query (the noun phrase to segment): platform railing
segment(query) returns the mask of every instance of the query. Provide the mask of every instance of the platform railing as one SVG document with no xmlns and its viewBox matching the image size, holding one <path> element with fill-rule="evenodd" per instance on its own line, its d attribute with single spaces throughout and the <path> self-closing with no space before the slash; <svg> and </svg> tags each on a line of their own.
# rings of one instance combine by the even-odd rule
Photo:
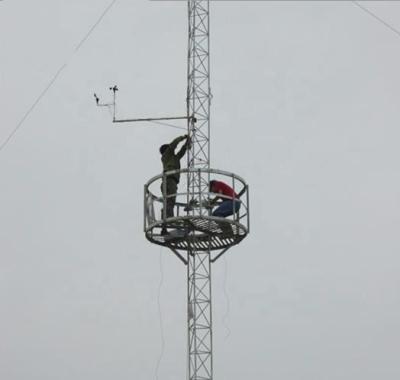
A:
<svg viewBox="0 0 400 380">
<path fill-rule="evenodd" d="M 230 172 L 214 169 L 182 169 L 163 173 L 153 177 L 145 184 L 144 199 L 144 232 L 148 231 L 151 227 L 168 224 L 168 221 L 176 220 L 183 217 L 193 215 L 203 215 L 208 218 L 217 219 L 222 218 L 213 216 L 212 213 L 218 205 L 211 207 L 210 200 L 217 196 L 222 199 L 231 200 L 233 198 L 220 194 L 216 194 L 209 191 L 203 191 L 198 193 L 192 198 L 189 196 L 187 182 L 189 175 L 198 175 L 200 179 L 207 175 L 211 180 L 215 180 L 223 182 L 230 186 L 239 197 L 240 205 L 239 210 L 231 215 L 221 219 L 226 219 L 230 220 L 234 223 L 241 224 L 249 233 L 249 195 L 248 186 L 242 177 Z M 166 193 L 166 177 L 177 174 L 181 177 L 178 186 L 178 190 L 175 194 L 162 195 Z M 173 209 L 173 217 L 167 217 L 167 198 L 177 197 Z M 235 210 L 237 199 L 233 199 L 233 210 Z"/>
</svg>

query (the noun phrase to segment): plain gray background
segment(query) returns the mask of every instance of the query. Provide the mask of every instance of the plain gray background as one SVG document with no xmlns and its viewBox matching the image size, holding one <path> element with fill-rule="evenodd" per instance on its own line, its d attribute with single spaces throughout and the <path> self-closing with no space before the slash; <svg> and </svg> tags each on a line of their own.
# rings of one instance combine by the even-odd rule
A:
<svg viewBox="0 0 400 380">
<path fill-rule="evenodd" d="M 235 172 L 249 181 L 251 192 L 251 235 L 213 266 L 215 379 L 332 380 L 396 380 L 400 378 L 399 231 L 400 168 L 399 139 L 400 37 L 350 2 L 212 2 L 212 167 Z M 93 91 L 108 101 L 110 85 L 119 84 L 118 115 L 124 117 L 185 114 L 187 26 L 186 2 L 118 1 L 77 52 L 76 47 L 107 6 L 110 0 L 8 0 L 0 3 L 0 66 L 1 142 L 7 138 L 59 69 L 63 67 L 56 80 L 0 154 L 0 379 L 8 380 L 154 379 L 162 342 L 158 306 L 159 284 L 162 325 L 165 345 L 159 368 L 159 379 L 185 379 L 186 367 L 186 270 L 171 253 L 147 242 L 142 231 L 142 184 L 161 171 L 158 147 L 176 136 L 179 130 L 155 125 L 114 126 L 106 108 L 95 108 Z M 400 2 L 366 2 L 362 4 L 392 25 L 400 29 Z"/>
</svg>

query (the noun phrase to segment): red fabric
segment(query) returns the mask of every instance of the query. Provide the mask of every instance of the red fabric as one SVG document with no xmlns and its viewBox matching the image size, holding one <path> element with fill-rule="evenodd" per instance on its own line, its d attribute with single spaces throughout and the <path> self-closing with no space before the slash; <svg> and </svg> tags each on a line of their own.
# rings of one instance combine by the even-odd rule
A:
<svg viewBox="0 0 400 380">
<path fill-rule="evenodd" d="M 224 195 L 225 196 L 233 198 L 237 198 L 237 195 L 232 188 L 223 182 L 219 181 L 214 181 L 212 188 L 212 192 Z"/>
</svg>

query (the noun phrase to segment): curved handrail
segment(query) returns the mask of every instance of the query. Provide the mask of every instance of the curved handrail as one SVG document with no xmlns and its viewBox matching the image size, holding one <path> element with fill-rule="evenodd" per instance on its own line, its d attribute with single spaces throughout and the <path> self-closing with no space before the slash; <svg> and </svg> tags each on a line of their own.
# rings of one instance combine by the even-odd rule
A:
<svg viewBox="0 0 400 380">
<path fill-rule="evenodd" d="M 189 173 L 196 173 L 200 172 L 201 173 L 216 174 L 234 178 L 241 182 L 243 185 L 247 186 L 247 184 L 243 178 L 233 173 L 217 169 L 203 169 L 205 168 L 192 169 L 184 168 L 186 169 L 173 170 L 162 173 L 151 178 L 151 179 L 144 185 L 148 187 L 157 180 L 170 175 L 180 173 L 178 174 Z"/>
<path fill-rule="evenodd" d="M 167 199 L 175 197 L 174 207 L 176 217 L 183 218 L 184 214 L 199 209 L 202 215 L 202 210 L 209 209 L 208 216 L 211 216 L 212 209 L 223 202 L 213 203 L 207 203 L 215 196 L 223 200 L 233 200 L 233 207 L 235 210 L 235 203 L 240 202 L 241 206 L 238 210 L 232 213 L 229 219 L 232 222 L 244 223 L 243 227 L 248 231 L 249 223 L 249 200 L 248 185 L 242 177 L 234 173 L 223 170 L 203 168 L 185 168 L 183 169 L 167 171 L 152 177 L 145 185 L 144 212 L 144 224 L 145 230 L 150 227 L 164 223 L 168 219 L 171 223 L 175 217 L 166 217 Z M 163 195 L 163 188 L 159 189 L 156 185 L 165 184 L 164 180 L 169 176 L 176 174 L 187 174 L 186 180 L 190 174 L 205 178 L 210 178 L 210 174 L 215 175 L 217 180 L 227 181 L 228 179 L 232 181 L 232 187 L 238 197 L 229 196 L 212 192 L 207 189 L 202 189 L 200 198 L 195 196 L 196 203 L 193 199 L 189 200 L 190 193 L 186 191 L 177 191 L 176 193 Z M 184 179 L 181 184 L 184 188 L 188 183 Z M 156 216 L 161 212 L 161 217 Z M 160 205 L 155 209 L 156 204 Z"/>
</svg>

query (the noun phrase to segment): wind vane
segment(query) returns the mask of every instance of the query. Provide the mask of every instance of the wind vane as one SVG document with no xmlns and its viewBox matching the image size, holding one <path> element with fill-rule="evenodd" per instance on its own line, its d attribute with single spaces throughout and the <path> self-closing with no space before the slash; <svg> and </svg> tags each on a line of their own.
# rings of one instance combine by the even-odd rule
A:
<svg viewBox="0 0 400 380">
<path fill-rule="evenodd" d="M 106 103 L 100 103 L 100 99 L 95 92 L 94 95 L 96 101 L 96 105 L 100 107 L 111 107 L 113 111 L 113 118 L 112 122 L 115 123 L 139 122 L 165 121 L 178 120 L 187 120 L 194 119 L 194 123 L 197 120 L 192 116 L 180 116 L 162 117 L 140 118 L 120 119 L 116 118 L 116 94 L 119 90 L 116 84 L 112 87 L 109 87 L 109 90 L 113 92 L 113 98 L 112 102 Z"/>
</svg>

